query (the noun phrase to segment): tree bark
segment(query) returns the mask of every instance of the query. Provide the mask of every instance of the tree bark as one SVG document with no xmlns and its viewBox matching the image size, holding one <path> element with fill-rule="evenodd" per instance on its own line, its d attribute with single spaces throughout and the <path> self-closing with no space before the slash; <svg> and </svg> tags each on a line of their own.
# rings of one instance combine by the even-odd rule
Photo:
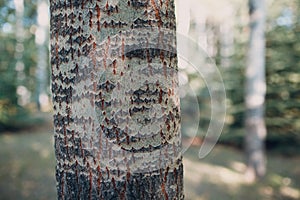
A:
<svg viewBox="0 0 300 200">
<path fill-rule="evenodd" d="M 266 129 L 264 119 L 264 106 L 266 89 L 265 72 L 265 37 L 264 33 L 265 29 L 265 0 L 249 0 L 250 24 L 250 38 L 247 62 L 246 71 L 246 89 L 245 97 L 246 111 L 245 120 L 246 132 L 245 145 L 247 157 L 248 170 L 246 175 L 250 181 L 263 177 L 265 174 L 266 168 L 264 150 L 264 142 L 266 135 Z"/>
<path fill-rule="evenodd" d="M 176 92 L 178 87 L 174 5 L 173 1 L 143 0 L 136 0 L 120 1 L 116 0 L 98 1 L 69 1 L 51 0 L 50 4 L 51 16 L 51 50 L 52 82 L 55 134 L 55 152 L 57 161 L 56 172 L 58 199 L 183 199 L 183 172 L 182 159 L 180 153 L 180 119 L 179 98 Z"/>
</svg>

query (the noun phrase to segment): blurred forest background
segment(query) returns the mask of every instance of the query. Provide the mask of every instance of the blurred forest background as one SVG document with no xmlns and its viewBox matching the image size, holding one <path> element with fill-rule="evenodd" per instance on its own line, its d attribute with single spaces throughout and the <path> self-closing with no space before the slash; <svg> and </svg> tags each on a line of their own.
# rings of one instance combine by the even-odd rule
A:
<svg viewBox="0 0 300 200">
<path fill-rule="evenodd" d="M 245 182 L 242 175 L 244 169 L 243 146 L 245 134 L 244 125 L 244 97 L 245 67 L 249 38 L 249 14 L 247 1 L 239 0 L 190 0 L 187 9 L 190 14 L 188 34 L 216 64 L 222 75 L 227 95 L 226 99 L 227 113 L 224 128 L 218 145 L 208 157 L 200 161 L 197 158 L 202 136 L 208 126 L 210 119 L 210 97 L 204 81 L 200 79 L 193 71 L 183 71 L 188 78 L 196 93 L 201 115 L 199 125 L 198 139 L 185 154 L 185 173 L 186 195 L 187 199 L 300 199 L 300 160 L 299 156 L 300 148 L 300 12 L 300 0 L 267 0 L 266 49 L 266 79 L 267 83 L 266 108 L 266 114 L 265 118 L 267 127 L 266 147 L 269 159 L 266 178 L 255 185 L 250 185 Z M 49 19 L 48 2 L 43 0 L 0 0 L 0 137 L 0 199 L 55 199 L 54 167 L 55 163 L 52 141 L 51 108 L 49 52 Z M 183 129 L 184 138 L 190 137 L 186 125 Z M 185 110 L 194 109 L 185 104 Z M 182 120 L 189 121 L 188 117 Z"/>
</svg>

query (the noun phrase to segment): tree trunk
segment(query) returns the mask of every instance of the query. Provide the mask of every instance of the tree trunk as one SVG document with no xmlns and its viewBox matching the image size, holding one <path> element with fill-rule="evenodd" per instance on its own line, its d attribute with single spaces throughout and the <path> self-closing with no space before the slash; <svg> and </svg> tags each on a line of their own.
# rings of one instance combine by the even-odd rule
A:
<svg viewBox="0 0 300 200">
<path fill-rule="evenodd" d="M 18 87 L 23 85 L 24 83 L 25 75 L 24 70 L 25 66 L 23 61 L 24 49 L 24 28 L 23 24 L 24 12 L 24 1 L 22 0 L 14 0 L 14 3 L 16 15 L 16 23 L 15 28 L 16 36 L 15 57 L 16 63 L 15 67 L 16 73 L 16 86 L 18 91 Z M 28 101 L 25 96 L 17 92 L 18 96 L 18 104 L 23 106 L 28 103 Z"/>
<path fill-rule="evenodd" d="M 222 21 L 222 23 L 220 26 L 220 66 L 227 69 L 231 67 L 233 64 L 231 61 L 231 56 L 234 55 L 234 31 L 233 24 L 232 20 L 228 20 L 228 17 L 226 20 Z M 231 18 L 235 17 L 234 14 L 231 14 L 230 16 Z"/>
<path fill-rule="evenodd" d="M 43 100 L 43 98 L 48 97 L 46 93 L 48 84 L 47 73 L 48 54 L 47 52 L 46 43 L 48 43 L 48 34 L 47 36 L 48 29 L 49 23 L 48 25 L 49 20 L 48 15 L 48 6 L 45 0 L 38 0 L 37 17 L 37 29 L 35 35 L 35 40 L 36 46 L 38 50 L 37 55 L 36 79 L 37 85 L 36 83 L 35 97 L 35 101 L 37 105 L 38 110 L 43 110 L 42 108 L 46 106 L 48 102 L 48 101 Z"/>
<path fill-rule="evenodd" d="M 264 142 L 266 135 L 266 129 L 264 119 L 264 106 L 266 89 L 265 72 L 265 38 L 264 34 L 265 28 L 265 0 L 249 0 L 250 22 L 250 38 L 246 71 L 246 92 L 245 96 L 246 110 L 245 120 L 246 132 L 245 145 L 247 157 L 248 170 L 246 175 L 251 181 L 264 176 L 266 170 L 265 167 Z"/>
<path fill-rule="evenodd" d="M 58 199 L 183 199 L 183 172 L 182 159 L 180 153 L 180 120 L 179 99 L 176 92 L 178 87 L 174 5 L 173 1 L 143 0 L 120 1 L 116 0 L 98 1 L 68 1 L 52 0 L 50 4 L 51 16 L 51 55 L 55 134 L 55 152 L 57 160 L 56 172 Z"/>
</svg>

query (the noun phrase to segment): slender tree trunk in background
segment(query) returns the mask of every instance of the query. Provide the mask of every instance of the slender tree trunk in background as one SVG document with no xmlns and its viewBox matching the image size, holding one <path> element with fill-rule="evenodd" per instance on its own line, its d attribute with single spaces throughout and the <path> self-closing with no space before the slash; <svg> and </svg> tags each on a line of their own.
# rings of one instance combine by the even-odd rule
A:
<svg viewBox="0 0 300 200">
<path fill-rule="evenodd" d="M 24 1 L 22 0 L 14 0 L 14 2 L 16 13 L 16 40 L 15 53 L 16 67 L 15 65 L 16 74 L 17 78 L 15 79 L 17 88 L 21 85 L 25 78 L 24 68 L 25 68 L 23 60 L 24 46 L 24 28 L 23 24 L 24 6 Z M 18 104 L 23 105 L 27 103 L 26 99 L 19 92 L 18 97 Z"/>
<path fill-rule="evenodd" d="M 116 0 L 100 1 L 68 1 L 52 0 L 50 4 L 51 18 L 51 48 L 52 86 L 54 110 L 56 169 L 58 199 L 183 199 L 183 170 L 180 152 L 180 121 L 179 98 L 176 93 L 178 83 L 177 76 L 177 63 L 175 22 L 174 5 L 173 1 L 143 0 L 120 1 Z"/>
<path fill-rule="evenodd" d="M 264 108 L 266 88 L 265 73 L 265 18 L 265 0 L 249 0 L 250 22 L 250 38 L 247 62 L 246 71 L 246 78 L 245 99 L 246 109 L 245 120 L 246 132 L 245 145 L 248 169 L 246 174 L 248 179 L 251 181 L 264 176 L 266 171 L 266 160 L 264 152 L 264 142 L 266 135 L 266 129 L 264 119 Z"/>
<path fill-rule="evenodd" d="M 220 26 L 220 66 L 223 68 L 230 68 L 232 65 L 231 56 L 234 55 L 234 33 L 233 22 L 230 20 L 224 20 Z M 233 18 L 234 17 L 234 13 L 230 16 Z"/>
<path fill-rule="evenodd" d="M 47 76 L 47 67 L 48 55 L 46 46 L 46 42 L 48 41 L 47 31 L 48 33 L 48 20 L 49 22 L 48 13 L 48 6 L 45 0 L 40 0 L 38 1 L 37 18 L 38 23 L 37 25 L 37 29 L 35 35 L 35 42 L 38 50 L 37 54 L 37 58 L 36 79 L 37 81 L 35 95 L 35 100 L 39 111 L 41 107 L 46 104 L 43 102 L 43 98 L 47 98 L 48 97 L 46 93 L 48 81 Z"/>
</svg>

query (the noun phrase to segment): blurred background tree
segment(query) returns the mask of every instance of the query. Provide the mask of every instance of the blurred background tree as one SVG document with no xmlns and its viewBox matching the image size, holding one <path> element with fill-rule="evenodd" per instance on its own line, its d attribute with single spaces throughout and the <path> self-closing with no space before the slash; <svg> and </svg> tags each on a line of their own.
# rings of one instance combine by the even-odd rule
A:
<svg viewBox="0 0 300 200">
<path fill-rule="evenodd" d="M 247 167 L 246 175 L 248 180 L 252 182 L 265 176 L 266 172 L 265 142 L 265 140 L 267 133 L 264 116 L 265 116 L 265 99 L 266 91 L 265 54 L 266 50 L 265 45 L 266 4 L 266 0 L 249 0 L 248 3 L 249 15 L 250 19 L 249 26 L 250 31 L 245 69 L 245 97 L 244 95 L 245 107 L 245 148 Z"/>
</svg>

